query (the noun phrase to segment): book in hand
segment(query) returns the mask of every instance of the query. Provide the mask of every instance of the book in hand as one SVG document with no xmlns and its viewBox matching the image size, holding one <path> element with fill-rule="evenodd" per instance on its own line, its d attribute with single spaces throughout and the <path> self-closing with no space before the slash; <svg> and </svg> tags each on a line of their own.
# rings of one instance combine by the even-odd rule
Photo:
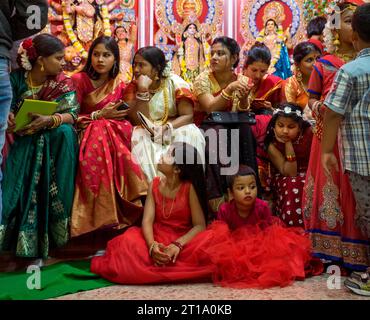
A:
<svg viewBox="0 0 370 320">
<path fill-rule="evenodd" d="M 139 111 L 138 110 L 137 115 L 141 123 L 146 130 L 152 135 L 154 135 L 154 133 L 156 125 L 150 120 L 142 113 Z"/>
<path fill-rule="evenodd" d="M 32 113 L 44 115 L 51 115 L 55 113 L 57 109 L 58 103 L 54 102 L 44 101 L 40 100 L 24 99 L 19 103 L 18 111 L 15 116 L 15 120 L 16 126 L 14 130 L 15 132 L 22 129 L 27 125 L 32 122 L 32 118 L 29 115 L 29 113 Z"/>
</svg>

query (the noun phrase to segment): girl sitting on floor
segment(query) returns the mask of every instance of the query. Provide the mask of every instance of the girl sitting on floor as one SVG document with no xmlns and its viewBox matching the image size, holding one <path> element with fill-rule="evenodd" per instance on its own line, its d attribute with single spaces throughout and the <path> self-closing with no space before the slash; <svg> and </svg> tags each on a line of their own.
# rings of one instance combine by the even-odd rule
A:
<svg viewBox="0 0 370 320">
<path fill-rule="evenodd" d="M 212 281 L 223 286 L 239 288 L 266 288 L 276 286 L 285 286 L 290 284 L 296 279 L 303 279 L 309 275 L 316 275 L 322 273 L 322 264 L 311 260 L 311 246 L 309 238 L 304 234 L 304 230 L 300 228 L 286 228 L 278 218 L 273 217 L 267 203 L 257 198 L 256 174 L 251 167 L 241 165 L 237 174 L 226 178 L 233 201 L 222 204 L 217 215 L 218 220 L 208 228 L 214 231 L 220 241 L 216 244 L 210 245 L 205 251 L 216 266 Z"/>
<path fill-rule="evenodd" d="M 187 144 L 178 142 L 172 145 L 168 152 L 159 160 L 158 169 L 166 178 L 155 177 L 150 186 L 145 205 L 142 228 L 132 227 L 123 234 L 110 241 L 104 256 L 92 258 L 91 271 L 113 282 L 127 284 L 172 283 L 182 281 L 210 281 L 213 267 L 210 261 L 203 252 L 203 247 L 209 243 L 212 243 L 213 233 L 209 231 L 203 231 L 206 226 L 205 218 L 207 211 L 204 174 L 199 155 L 195 148 Z"/>
</svg>

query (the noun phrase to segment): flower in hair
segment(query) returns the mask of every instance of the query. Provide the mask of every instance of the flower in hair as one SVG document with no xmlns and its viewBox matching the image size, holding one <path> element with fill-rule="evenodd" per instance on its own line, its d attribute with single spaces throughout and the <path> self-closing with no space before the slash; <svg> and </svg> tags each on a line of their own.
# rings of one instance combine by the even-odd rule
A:
<svg viewBox="0 0 370 320">
<path fill-rule="evenodd" d="M 32 67 L 31 61 L 37 59 L 37 53 L 32 40 L 31 38 L 24 40 L 20 45 L 18 51 L 18 62 L 21 66 L 21 67 L 27 71 L 31 71 Z"/>
<path fill-rule="evenodd" d="M 275 115 L 276 114 L 281 113 L 279 114 L 283 113 L 288 115 L 291 114 L 295 114 L 299 117 L 302 117 L 302 112 L 299 110 L 293 111 L 291 107 L 287 106 L 285 107 L 283 108 L 285 109 L 276 109 L 273 114 Z"/>
<path fill-rule="evenodd" d="M 172 71 L 172 69 L 171 62 L 167 62 L 165 67 L 162 73 L 163 77 L 169 77 Z"/>
</svg>

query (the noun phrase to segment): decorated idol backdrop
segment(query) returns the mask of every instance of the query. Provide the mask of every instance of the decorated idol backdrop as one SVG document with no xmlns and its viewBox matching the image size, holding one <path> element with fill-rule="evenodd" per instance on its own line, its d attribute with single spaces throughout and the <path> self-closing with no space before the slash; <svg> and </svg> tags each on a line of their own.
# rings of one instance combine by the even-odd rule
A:
<svg viewBox="0 0 370 320">
<path fill-rule="evenodd" d="M 66 46 L 66 54 L 65 58 L 66 62 L 65 71 L 69 74 L 75 73 L 82 69 L 87 57 L 88 50 L 93 40 L 102 35 L 110 36 L 114 36 L 118 42 L 120 48 L 121 58 L 120 70 L 124 81 L 128 82 L 132 78 L 131 63 L 133 55 L 136 48 L 137 30 L 137 18 L 138 8 L 137 1 L 133 0 L 48 0 L 49 4 L 49 23 L 43 32 L 49 32 L 57 36 L 63 41 Z"/>
<path fill-rule="evenodd" d="M 155 3 L 155 22 L 154 29 L 155 33 L 154 40 L 155 45 L 162 49 L 165 53 L 168 61 L 172 61 L 172 67 L 173 71 L 184 78 L 187 82 L 192 82 L 201 71 L 209 66 L 210 54 L 210 43 L 215 37 L 223 34 L 223 13 L 224 1 L 216 0 L 157 0 Z"/>
<path fill-rule="evenodd" d="M 289 54 L 296 43 L 306 40 L 306 32 L 305 5 L 303 0 L 240 0 L 239 26 L 240 30 L 238 37 L 239 43 L 243 43 L 242 48 L 242 62 L 243 64 L 244 53 L 257 41 L 265 43 L 271 51 L 272 55 L 272 66 L 270 72 L 274 72 L 274 66 L 279 60 L 285 48 Z"/>
</svg>

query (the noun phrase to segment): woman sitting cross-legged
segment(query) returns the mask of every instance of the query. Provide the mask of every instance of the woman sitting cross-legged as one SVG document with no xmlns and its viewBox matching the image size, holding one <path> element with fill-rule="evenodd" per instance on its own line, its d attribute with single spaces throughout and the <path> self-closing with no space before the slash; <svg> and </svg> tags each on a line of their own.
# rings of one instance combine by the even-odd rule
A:
<svg viewBox="0 0 370 320">
<path fill-rule="evenodd" d="M 72 80 L 61 73 L 64 56 L 64 44 L 57 38 L 48 34 L 41 34 L 32 39 L 28 39 L 22 42 L 20 46 L 18 59 L 21 69 L 11 74 L 11 80 L 13 91 L 13 100 L 8 122 L 9 131 L 13 132 L 16 126 L 14 117 L 17 113 L 17 103 L 23 99 L 51 101 L 57 102 L 57 112 L 51 116 L 46 116 L 38 114 L 31 114 L 32 122 L 22 129 L 14 133 L 14 142 L 10 147 L 5 166 L 3 185 L 3 213 L 0 229 L 0 249 L 5 250 L 14 250 L 18 256 L 27 257 L 48 257 L 49 248 L 63 246 L 69 239 L 69 223 L 73 199 L 75 171 L 77 163 L 77 136 L 72 125 L 77 118 L 78 104 Z"/>
<path fill-rule="evenodd" d="M 81 108 L 78 124 L 80 142 L 79 165 L 76 181 L 76 188 L 73 206 L 71 234 L 74 237 L 102 228 L 114 227 L 119 229 L 132 225 L 142 217 L 143 209 L 139 198 L 147 193 L 147 183 L 144 175 L 140 167 L 132 157 L 130 150 L 131 146 L 132 125 L 126 119 L 128 110 L 121 110 L 125 86 L 119 76 L 119 47 L 113 38 L 103 36 L 96 39 L 90 47 L 88 59 L 84 71 L 73 76 Z"/>
</svg>

